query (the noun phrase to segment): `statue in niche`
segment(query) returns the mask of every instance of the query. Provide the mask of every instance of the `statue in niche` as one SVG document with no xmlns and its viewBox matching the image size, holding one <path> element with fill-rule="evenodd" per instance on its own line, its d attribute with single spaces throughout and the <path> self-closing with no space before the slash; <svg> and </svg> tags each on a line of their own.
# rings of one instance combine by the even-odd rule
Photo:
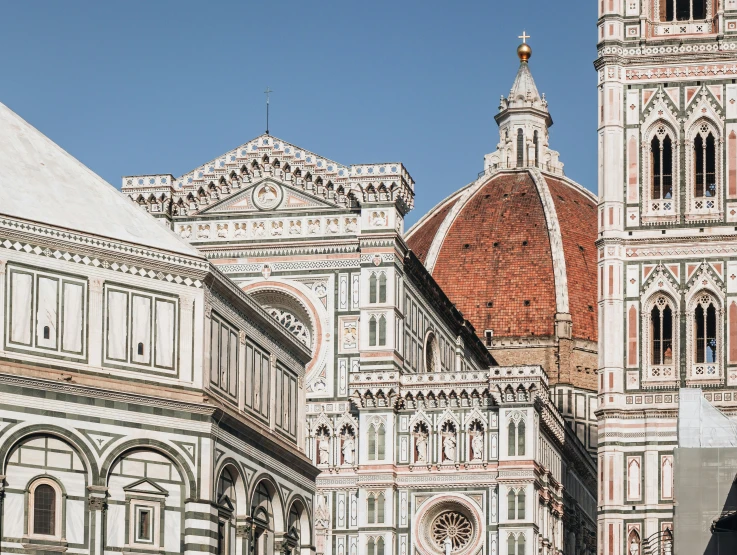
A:
<svg viewBox="0 0 737 555">
<path fill-rule="evenodd" d="M 192 226 L 190 225 L 186 225 L 188 226 L 183 226 L 180 231 L 180 235 L 182 239 L 187 239 L 191 236 L 192 230 Z"/>
<path fill-rule="evenodd" d="M 301 235 L 302 229 L 302 222 L 298 220 L 294 221 L 291 221 L 290 224 L 289 234 L 292 235 Z"/>
<path fill-rule="evenodd" d="M 357 229 L 357 219 L 355 218 L 347 218 L 345 221 L 345 231 L 348 233 L 352 233 L 356 231 Z"/>
<path fill-rule="evenodd" d="M 418 426 L 414 434 L 415 436 L 415 462 L 423 464 L 427 462 L 428 438 L 428 434 L 423 428 Z"/>
<path fill-rule="evenodd" d="M 355 462 L 355 441 L 353 437 L 350 432 L 345 432 L 342 437 L 342 444 L 343 464 L 350 465 L 352 466 Z"/>
<path fill-rule="evenodd" d="M 329 464 L 329 438 L 326 431 L 318 437 L 318 464 Z"/>
<path fill-rule="evenodd" d="M 454 433 L 446 433 L 443 442 L 443 458 L 444 462 L 455 462 L 455 458 L 456 442 Z"/>
<path fill-rule="evenodd" d="M 234 236 L 237 238 L 245 237 L 246 231 L 245 227 L 247 225 L 244 223 L 240 224 L 236 223 L 235 225 Z"/>
<path fill-rule="evenodd" d="M 483 447 L 484 445 L 483 432 L 475 432 L 472 436 L 471 444 L 472 456 L 472 460 L 477 461 L 483 459 Z"/>
<path fill-rule="evenodd" d="M 258 222 L 253 225 L 254 235 L 258 237 L 263 237 L 265 233 L 265 226 L 264 222 Z"/>
<path fill-rule="evenodd" d="M 473 461 L 481 461 L 484 457 L 484 430 L 481 423 L 478 421 L 473 421 L 469 429 L 470 441 L 470 459 Z"/>
<path fill-rule="evenodd" d="M 275 221 L 277 222 L 272 222 L 271 227 L 271 235 L 274 236 L 283 236 L 284 226 L 283 222 L 279 221 Z"/>
<path fill-rule="evenodd" d="M 339 230 L 338 219 L 329 219 L 327 225 L 327 231 L 330 233 L 334 234 L 339 232 Z"/>
<path fill-rule="evenodd" d="M 631 539 L 629 547 L 629 555 L 639 555 L 640 552 L 639 539 L 635 533 L 634 533 L 632 534 L 631 535 Z"/>
<path fill-rule="evenodd" d="M 228 224 L 218 224 L 217 227 L 217 234 L 218 238 L 227 238 L 228 232 Z"/>
</svg>

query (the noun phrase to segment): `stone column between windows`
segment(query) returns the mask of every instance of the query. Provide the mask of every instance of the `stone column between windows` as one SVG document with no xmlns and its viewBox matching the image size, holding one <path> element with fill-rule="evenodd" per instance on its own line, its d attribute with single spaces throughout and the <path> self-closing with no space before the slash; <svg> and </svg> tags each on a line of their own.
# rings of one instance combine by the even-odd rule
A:
<svg viewBox="0 0 737 555">
<path fill-rule="evenodd" d="M 103 302 L 104 280 L 100 278 L 91 278 L 89 285 L 89 308 L 88 327 L 89 333 L 88 338 L 89 364 L 94 367 L 98 367 L 102 366 L 102 362 L 103 344 L 105 340 L 104 331 L 105 328 L 103 318 Z"/>
<path fill-rule="evenodd" d="M 91 553 L 102 554 L 104 549 L 103 540 L 103 530 L 104 524 L 103 519 L 107 496 L 108 488 L 104 486 L 88 486 L 88 505 L 91 519 L 89 534 L 90 541 L 93 546 Z"/>
</svg>

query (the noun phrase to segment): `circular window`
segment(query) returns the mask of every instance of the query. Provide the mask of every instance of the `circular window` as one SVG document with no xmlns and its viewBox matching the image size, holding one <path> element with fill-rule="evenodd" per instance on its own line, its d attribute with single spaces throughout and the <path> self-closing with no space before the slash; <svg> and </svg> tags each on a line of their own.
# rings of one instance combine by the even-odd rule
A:
<svg viewBox="0 0 737 555">
<path fill-rule="evenodd" d="M 451 554 L 456 555 L 468 555 L 477 551 L 482 541 L 481 528 L 480 524 L 483 520 L 480 515 L 477 506 L 462 496 L 443 494 L 425 502 L 420 509 L 415 519 L 416 525 L 415 537 L 421 552 L 433 555 L 444 555 L 446 551 L 446 544 L 450 542 Z"/>
<path fill-rule="evenodd" d="M 473 534 L 473 528 L 467 517 L 462 513 L 455 511 L 446 511 L 437 516 L 432 523 L 431 527 L 433 540 L 438 547 L 444 549 L 447 541 L 450 540 L 453 552 L 461 550 L 468 545 L 472 538 Z"/>
</svg>

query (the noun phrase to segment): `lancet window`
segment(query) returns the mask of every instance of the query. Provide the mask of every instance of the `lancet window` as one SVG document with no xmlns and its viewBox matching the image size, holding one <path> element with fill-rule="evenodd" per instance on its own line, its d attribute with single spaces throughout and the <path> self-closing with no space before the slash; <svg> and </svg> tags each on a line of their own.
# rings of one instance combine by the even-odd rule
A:
<svg viewBox="0 0 737 555">
<path fill-rule="evenodd" d="M 720 174 L 719 167 L 721 158 L 719 144 L 720 139 L 717 131 L 709 122 L 702 120 L 692 128 L 691 141 L 691 147 L 688 159 L 689 170 L 688 175 L 689 183 L 687 188 L 688 194 L 688 213 L 702 218 L 705 213 L 720 214 Z"/>
<path fill-rule="evenodd" d="M 699 300 L 694 312 L 694 330 L 695 362 L 700 363 L 712 363 L 717 361 L 717 340 L 716 335 L 717 317 L 717 313 L 715 305 L 712 299 L 709 295 L 704 295 Z"/>
<path fill-rule="evenodd" d="M 508 452 L 509 456 L 525 456 L 525 424 L 524 420 L 520 418 L 519 420 L 511 419 L 508 426 Z"/>
<path fill-rule="evenodd" d="M 652 200 L 668 199 L 672 198 L 673 159 L 672 142 L 671 138 L 665 133 L 665 129 L 661 127 L 658 132 L 651 142 L 651 166 L 652 170 L 651 187 L 651 196 Z"/>
<path fill-rule="evenodd" d="M 657 292 L 645 305 L 642 316 L 643 342 L 644 349 L 648 352 L 643 353 L 643 359 L 647 364 L 645 379 L 660 380 L 672 380 L 676 378 L 675 363 L 678 359 L 678 313 L 676 305 L 670 296 Z"/>
<path fill-rule="evenodd" d="M 517 132 L 517 167 L 524 167 L 524 134 L 521 128 Z"/>
</svg>

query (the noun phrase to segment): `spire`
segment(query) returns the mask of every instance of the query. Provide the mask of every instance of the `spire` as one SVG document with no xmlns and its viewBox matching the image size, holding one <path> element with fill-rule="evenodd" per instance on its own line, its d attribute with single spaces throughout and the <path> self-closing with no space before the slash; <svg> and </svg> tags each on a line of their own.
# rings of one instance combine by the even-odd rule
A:
<svg viewBox="0 0 737 555">
<path fill-rule="evenodd" d="M 548 130 L 553 124 L 544 94 L 540 94 L 533 78 L 529 64 L 532 53 L 530 45 L 526 42 L 529 37 L 524 31 L 520 37 L 523 42 L 517 47 L 517 53 L 520 63 L 514 82 L 507 97 L 502 96 L 495 120 L 499 126 L 500 142 L 497 146 L 497 151 L 485 157 L 485 167 L 510 168 L 537 167 L 561 174 L 563 165 L 558 161 L 558 153 L 548 149 Z"/>
</svg>

